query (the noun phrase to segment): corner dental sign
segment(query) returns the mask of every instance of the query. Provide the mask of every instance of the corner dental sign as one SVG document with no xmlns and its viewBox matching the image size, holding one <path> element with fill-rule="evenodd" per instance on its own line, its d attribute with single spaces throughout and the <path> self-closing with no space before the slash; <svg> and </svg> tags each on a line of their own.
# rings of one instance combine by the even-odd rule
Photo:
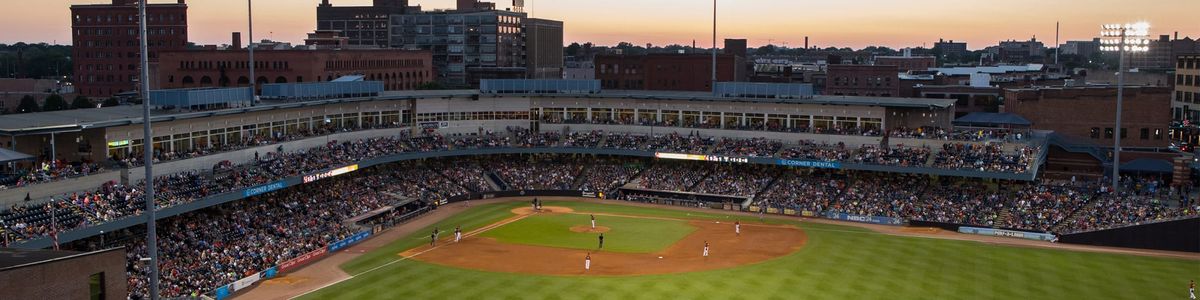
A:
<svg viewBox="0 0 1200 300">
<path fill-rule="evenodd" d="M 356 171 L 360 167 L 356 164 L 352 165 L 314 174 L 304 176 L 303 181 L 305 183 L 309 183 L 323 179 L 337 176 Z"/>
</svg>

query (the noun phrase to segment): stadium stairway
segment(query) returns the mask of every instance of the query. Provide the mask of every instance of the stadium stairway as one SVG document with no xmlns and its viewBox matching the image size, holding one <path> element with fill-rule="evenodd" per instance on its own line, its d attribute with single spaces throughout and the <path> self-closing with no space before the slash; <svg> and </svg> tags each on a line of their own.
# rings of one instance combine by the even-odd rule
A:
<svg viewBox="0 0 1200 300">
<path fill-rule="evenodd" d="M 509 185 L 502 180 L 499 175 L 494 172 L 495 171 L 491 171 L 486 174 L 486 178 L 487 178 L 490 185 L 498 191 L 508 190 Z"/>
<path fill-rule="evenodd" d="M 574 177 L 574 181 L 571 185 L 571 188 L 578 190 L 580 190 L 586 178 L 582 175 L 584 174 L 594 166 L 590 164 L 587 164 L 580 168 L 580 172 Z"/>
</svg>

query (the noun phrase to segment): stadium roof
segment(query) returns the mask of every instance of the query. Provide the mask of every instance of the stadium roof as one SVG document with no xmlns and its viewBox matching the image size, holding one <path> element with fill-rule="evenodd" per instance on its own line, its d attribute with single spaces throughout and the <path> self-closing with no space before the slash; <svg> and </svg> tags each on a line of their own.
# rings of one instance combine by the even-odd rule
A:
<svg viewBox="0 0 1200 300">
<path fill-rule="evenodd" d="M 1169 162 L 1161 159 L 1139 158 L 1126 163 L 1122 164 L 1121 169 L 1122 172 L 1132 172 L 1155 173 L 1169 173 L 1173 172 L 1173 165 Z"/>
<path fill-rule="evenodd" d="M 386 92 L 377 97 L 349 98 L 286 103 L 267 101 L 253 107 L 190 112 L 165 111 L 157 110 L 151 112 L 151 122 L 159 122 L 238 114 L 242 113 L 316 106 L 330 104 L 377 100 L 395 100 L 429 98 L 475 97 L 489 95 L 497 97 L 514 96 L 534 96 L 552 98 L 594 98 L 738 102 L 755 103 L 777 103 L 831 105 L 873 106 L 909 108 L 946 108 L 954 105 L 955 99 L 939 99 L 853 96 L 816 96 L 800 99 L 772 99 L 717 97 L 710 92 L 621 90 L 603 91 L 593 94 L 483 94 L 476 90 L 427 90 L 423 91 L 408 91 Z M 0 118 L 0 135 L 25 135 L 80 131 L 84 129 L 122 126 L 142 123 L 142 106 L 125 106 L 5 115 Z"/>
<path fill-rule="evenodd" d="M 34 156 L 23 153 L 18 152 L 11 150 L 0 148 L 0 163 L 4 163 L 17 161 L 30 160 L 35 160 Z"/>
</svg>

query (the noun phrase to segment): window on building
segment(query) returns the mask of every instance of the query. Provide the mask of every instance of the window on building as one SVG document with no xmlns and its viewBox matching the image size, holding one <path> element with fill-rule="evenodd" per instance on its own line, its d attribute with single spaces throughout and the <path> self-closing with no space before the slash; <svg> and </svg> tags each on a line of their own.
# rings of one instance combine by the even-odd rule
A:
<svg viewBox="0 0 1200 300">
<path fill-rule="evenodd" d="M 1127 135 L 1128 129 L 1129 128 L 1121 128 L 1120 131 L 1120 138 L 1123 140 L 1128 138 L 1128 133 Z"/>
<path fill-rule="evenodd" d="M 1149 134 L 1150 132 L 1148 128 L 1141 128 L 1140 131 L 1140 139 L 1143 140 L 1148 140 L 1149 138 Z"/>
<path fill-rule="evenodd" d="M 1154 132 L 1154 139 L 1157 140 L 1163 140 L 1163 135 L 1164 137 L 1163 130 L 1161 129 L 1155 129 Z"/>
<path fill-rule="evenodd" d="M 1107 139 L 1112 139 L 1114 136 L 1113 128 L 1105 128 L 1104 134 L 1104 138 Z"/>
<path fill-rule="evenodd" d="M 1100 128 L 1098 127 L 1092 127 L 1090 131 L 1090 137 L 1094 139 L 1099 139 L 1100 137 Z"/>
</svg>

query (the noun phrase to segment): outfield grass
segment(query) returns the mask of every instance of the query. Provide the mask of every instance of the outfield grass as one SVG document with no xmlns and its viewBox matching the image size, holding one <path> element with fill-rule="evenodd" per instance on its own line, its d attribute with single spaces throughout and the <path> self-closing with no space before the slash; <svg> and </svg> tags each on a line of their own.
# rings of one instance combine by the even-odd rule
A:
<svg viewBox="0 0 1200 300">
<path fill-rule="evenodd" d="M 351 261 L 342 267 L 355 278 L 307 295 L 303 299 L 924 299 L 1186 299 L 1188 279 L 1200 279 L 1200 261 L 999 246 L 972 242 L 882 235 L 855 227 L 797 222 L 810 238 L 805 248 L 792 255 L 757 264 L 722 270 L 681 274 L 620 277 L 599 277 L 543 276 L 485 272 L 446 267 L 409 260 L 397 262 L 367 273 L 361 272 L 397 260 L 396 253 L 423 243 L 421 232 Z M 606 212 L 630 215 L 738 220 L 757 220 L 753 217 L 729 217 L 722 215 L 589 203 L 565 202 L 546 205 L 567 206 L 582 212 Z M 482 205 L 439 224 L 447 229 L 460 224 L 467 228 L 476 228 L 511 216 L 508 210 L 525 203 Z"/>
<path fill-rule="evenodd" d="M 481 236 L 493 238 L 500 242 L 587 250 L 598 249 L 598 234 L 573 232 L 569 229 L 573 226 L 590 226 L 590 216 L 582 214 L 537 214 L 483 233 Z M 605 234 L 604 251 L 631 253 L 654 253 L 665 249 L 697 229 L 681 220 L 663 220 L 609 216 L 597 216 L 598 226 L 606 226 L 612 230 Z"/>
</svg>

